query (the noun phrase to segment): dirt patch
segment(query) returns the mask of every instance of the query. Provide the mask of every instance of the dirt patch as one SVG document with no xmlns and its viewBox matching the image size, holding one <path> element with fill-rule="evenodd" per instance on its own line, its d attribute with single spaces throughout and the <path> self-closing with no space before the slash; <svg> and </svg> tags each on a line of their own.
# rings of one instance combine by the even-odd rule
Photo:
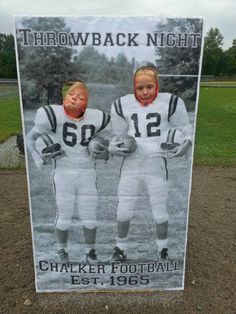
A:
<svg viewBox="0 0 236 314">
<path fill-rule="evenodd" d="M 62 293 L 36 294 L 34 286 L 34 275 L 31 234 L 26 174 L 24 170 L 12 171 L 0 171 L 0 177 L 1 183 L 0 190 L 1 204 L 0 211 L 1 231 L 0 229 L 1 245 L 0 308 L 0 313 L 137 313 L 172 313 L 179 314 L 206 313 L 223 314 L 234 313 L 236 306 L 234 297 L 235 271 L 234 265 L 236 244 L 234 239 L 236 196 L 235 192 L 236 182 L 236 168 L 231 169 L 200 167 L 194 167 L 189 224 L 185 288 L 183 292 L 171 291 L 161 292 L 129 293 Z"/>
</svg>

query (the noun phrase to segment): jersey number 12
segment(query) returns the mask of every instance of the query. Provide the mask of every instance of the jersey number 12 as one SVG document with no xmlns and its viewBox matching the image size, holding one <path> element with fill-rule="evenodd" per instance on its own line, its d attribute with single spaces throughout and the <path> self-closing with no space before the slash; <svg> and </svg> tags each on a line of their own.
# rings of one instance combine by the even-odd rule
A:
<svg viewBox="0 0 236 314">
<path fill-rule="evenodd" d="M 147 136 L 148 137 L 160 136 L 160 129 L 158 129 L 159 126 L 161 122 L 161 115 L 156 112 L 152 113 L 148 113 L 146 116 L 146 120 L 154 119 L 148 123 L 147 124 L 146 126 Z M 137 137 L 141 137 L 141 134 L 139 128 L 139 120 L 138 115 L 137 113 L 133 113 L 131 117 L 131 121 L 132 119 L 134 123 L 135 132 L 134 136 Z"/>
</svg>

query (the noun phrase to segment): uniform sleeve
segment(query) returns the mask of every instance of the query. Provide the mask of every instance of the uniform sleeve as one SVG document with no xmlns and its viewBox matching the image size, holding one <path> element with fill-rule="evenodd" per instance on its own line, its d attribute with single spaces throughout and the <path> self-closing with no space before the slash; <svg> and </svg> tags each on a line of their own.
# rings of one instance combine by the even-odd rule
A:
<svg viewBox="0 0 236 314">
<path fill-rule="evenodd" d="M 172 99 L 170 99 L 169 110 L 169 114 L 168 118 L 171 125 L 173 127 L 181 129 L 185 136 L 188 140 L 192 141 L 192 138 L 193 132 L 191 124 L 190 124 L 188 115 L 184 101 L 179 97 L 175 96 L 172 95 Z"/>
<path fill-rule="evenodd" d="M 46 106 L 48 107 L 42 107 L 37 110 L 36 115 L 34 121 L 35 126 L 34 127 L 37 132 L 41 134 L 44 134 L 50 132 L 55 132 L 56 121 L 54 112 L 50 106 Z"/>
<path fill-rule="evenodd" d="M 99 133 L 108 128 L 110 121 L 110 115 L 108 113 L 101 111 L 100 110 L 101 119 L 100 126 L 96 132 L 97 133 Z"/>
<path fill-rule="evenodd" d="M 122 134 L 127 132 L 128 128 L 128 124 L 123 114 L 120 99 L 119 100 L 114 102 L 111 107 L 111 123 L 112 135 L 114 136 Z"/>
<path fill-rule="evenodd" d="M 101 136 L 106 139 L 109 139 L 111 131 L 111 124 L 110 122 L 111 118 L 109 114 L 105 112 L 101 111 L 99 113 L 101 119 L 100 120 L 100 125 L 97 130 L 96 133 L 96 135 Z"/>
</svg>

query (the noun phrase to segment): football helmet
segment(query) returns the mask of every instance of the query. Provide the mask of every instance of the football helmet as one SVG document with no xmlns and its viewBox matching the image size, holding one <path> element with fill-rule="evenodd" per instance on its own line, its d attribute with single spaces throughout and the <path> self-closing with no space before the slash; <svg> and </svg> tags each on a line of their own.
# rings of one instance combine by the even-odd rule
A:
<svg viewBox="0 0 236 314">
<path fill-rule="evenodd" d="M 176 148 L 184 143 L 186 139 L 183 133 L 180 129 L 174 128 L 170 128 L 172 129 L 168 129 L 166 132 L 165 131 L 161 137 L 160 142 L 160 147 L 159 151 L 160 155 L 166 158 L 169 158 L 173 156 Z"/>
</svg>

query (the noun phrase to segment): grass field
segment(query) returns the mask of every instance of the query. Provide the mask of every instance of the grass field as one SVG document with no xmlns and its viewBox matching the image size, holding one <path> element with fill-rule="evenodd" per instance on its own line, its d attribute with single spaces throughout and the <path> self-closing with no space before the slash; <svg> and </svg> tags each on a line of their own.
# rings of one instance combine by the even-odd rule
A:
<svg viewBox="0 0 236 314">
<path fill-rule="evenodd" d="M 19 99 L 18 86 L 14 84 L 0 84 L 0 143 L 5 141 L 8 138 L 13 135 L 16 135 L 21 129 L 21 121 L 20 110 Z"/>
<path fill-rule="evenodd" d="M 209 82 L 207 87 L 205 84 L 201 87 L 197 121 L 197 127 L 194 163 L 198 165 L 223 166 L 232 166 L 236 165 L 236 155 L 235 151 L 236 143 L 235 137 L 236 129 L 235 123 L 236 109 L 236 88 L 221 87 L 217 88 L 210 85 L 219 85 L 236 86 L 235 82 Z M 0 128 L 0 143 L 12 135 L 14 135 L 21 131 L 21 122 L 19 100 L 17 85 L 0 84 L 0 115 L 1 119 Z M 120 91 L 113 87 L 113 97 L 107 96 L 106 90 L 106 86 L 96 84 L 90 87 L 90 102 L 89 106 L 93 108 L 93 99 L 100 102 L 95 104 L 98 109 L 106 107 L 108 112 L 113 100 L 119 96 Z"/>
<path fill-rule="evenodd" d="M 236 114 L 236 88 L 201 87 L 197 121 L 197 126 L 195 146 L 195 158 L 194 160 L 195 164 L 215 166 L 231 166 L 236 165 L 236 150 L 235 152 L 236 142 L 235 138 L 236 130 L 236 126 L 235 122 Z"/>
<path fill-rule="evenodd" d="M 201 82 L 201 86 L 204 86 L 202 87 L 207 86 L 236 86 L 236 82 L 232 81 L 207 81 L 205 82 Z"/>
</svg>

